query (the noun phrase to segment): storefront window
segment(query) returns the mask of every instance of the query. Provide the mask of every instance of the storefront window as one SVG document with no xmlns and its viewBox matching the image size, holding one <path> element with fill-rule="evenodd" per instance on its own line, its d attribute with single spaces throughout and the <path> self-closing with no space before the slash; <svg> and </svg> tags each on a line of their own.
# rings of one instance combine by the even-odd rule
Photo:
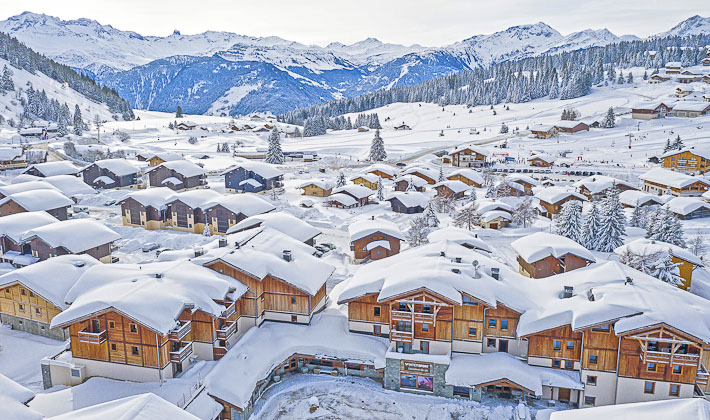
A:
<svg viewBox="0 0 710 420">
<path fill-rule="evenodd" d="M 401 377 L 400 386 L 404 388 L 416 388 L 417 380 L 417 379 L 416 375 L 401 374 Z"/>
<path fill-rule="evenodd" d="M 400 386 L 403 388 L 407 388 L 416 389 L 424 391 L 433 391 L 433 377 L 408 374 L 400 374 Z"/>
</svg>

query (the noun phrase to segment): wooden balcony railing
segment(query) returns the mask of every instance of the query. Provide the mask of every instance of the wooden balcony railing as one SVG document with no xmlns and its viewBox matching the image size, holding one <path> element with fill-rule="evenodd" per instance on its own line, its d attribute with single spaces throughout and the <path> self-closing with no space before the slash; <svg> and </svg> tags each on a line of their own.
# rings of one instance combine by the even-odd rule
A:
<svg viewBox="0 0 710 420">
<path fill-rule="evenodd" d="M 412 316 L 411 312 L 403 311 L 391 311 L 391 320 L 394 321 L 411 322 L 412 318 Z"/>
<path fill-rule="evenodd" d="M 236 302 L 237 301 L 233 302 L 228 306 L 226 310 L 219 318 L 221 318 L 225 319 L 235 314 L 236 312 Z"/>
<path fill-rule="evenodd" d="M 217 339 L 222 340 L 226 340 L 233 335 L 236 331 L 237 326 L 236 322 L 232 321 L 231 322 L 227 322 L 223 327 L 217 330 Z"/>
<path fill-rule="evenodd" d="M 170 361 L 174 363 L 181 363 L 192 354 L 193 349 L 192 348 L 192 342 L 185 342 L 179 350 L 170 352 Z"/>
<path fill-rule="evenodd" d="M 672 363 L 676 365 L 687 366 L 697 366 L 699 361 L 699 354 L 682 354 L 676 353 L 671 356 L 671 352 L 649 351 L 642 351 L 640 355 L 641 359 L 644 363 L 653 362 L 657 363 L 670 364 L 672 359 Z"/>
<path fill-rule="evenodd" d="M 390 333 L 390 337 L 391 341 L 411 342 L 413 338 L 413 333 L 411 332 L 399 331 L 395 330 L 391 330 Z"/>
<path fill-rule="evenodd" d="M 78 336 L 79 342 L 93 344 L 100 344 L 107 340 L 107 331 L 105 330 L 98 332 L 90 332 L 83 330 L 78 332 Z"/>
<path fill-rule="evenodd" d="M 435 318 L 435 315 L 431 313 L 417 312 L 414 315 L 415 322 L 434 322 Z"/>
<path fill-rule="evenodd" d="M 177 327 L 170 332 L 169 339 L 173 341 L 182 341 L 185 337 L 185 336 L 191 332 L 191 321 L 180 321 L 180 326 Z"/>
<path fill-rule="evenodd" d="M 704 365 L 701 364 L 697 372 L 696 377 L 696 384 L 699 385 L 708 385 L 710 374 L 707 370 Z"/>
<path fill-rule="evenodd" d="M 215 346 L 214 348 L 213 346 L 213 356 L 214 360 L 218 360 L 222 357 L 227 354 L 227 348 L 219 346 Z"/>
</svg>

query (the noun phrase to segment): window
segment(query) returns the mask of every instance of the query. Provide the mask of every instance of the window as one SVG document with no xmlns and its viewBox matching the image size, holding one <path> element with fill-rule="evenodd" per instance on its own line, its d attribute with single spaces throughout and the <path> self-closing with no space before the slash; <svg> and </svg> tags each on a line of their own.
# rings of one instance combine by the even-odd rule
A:
<svg viewBox="0 0 710 420">
<path fill-rule="evenodd" d="M 40 308 L 36 308 L 35 311 L 36 315 L 41 315 L 41 310 Z"/>
<path fill-rule="evenodd" d="M 110 329 L 114 329 L 115 327 L 115 322 L 113 321 L 109 321 L 109 327 Z"/>
<path fill-rule="evenodd" d="M 477 329 L 473 327 L 470 327 L 469 330 L 469 336 L 474 337 L 478 336 L 477 335 Z"/>
<path fill-rule="evenodd" d="M 566 346 L 567 350 L 574 350 L 574 341 L 567 341 Z"/>
<path fill-rule="evenodd" d="M 425 391 L 433 391 L 433 377 L 424 376 L 407 374 L 400 374 L 400 386 L 404 388 L 408 388 L 417 389 Z"/>
<path fill-rule="evenodd" d="M 655 392 L 655 382 L 645 382 L 644 391 L 645 394 L 654 394 Z"/>
<path fill-rule="evenodd" d="M 425 313 L 431 313 L 431 306 L 429 305 L 423 305 L 423 307 L 422 311 Z"/>
<path fill-rule="evenodd" d="M 34 297 L 35 296 L 33 292 L 31 290 L 29 296 L 32 297 Z"/>
<path fill-rule="evenodd" d="M 25 289 L 21 289 L 21 295 L 25 296 L 26 295 L 26 291 Z"/>
<path fill-rule="evenodd" d="M 115 344 L 111 344 L 111 350 L 113 351 L 117 351 L 117 345 Z"/>
<path fill-rule="evenodd" d="M 131 323 L 132 324 L 129 324 L 131 334 L 132 333 L 137 333 L 138 331 L 137 324 L 135 324 Z"/>
<path fill-rule="evenodd" d="M 595 397 L 585 396 L 584 400 L 584 404 L 586 405 L 593 406 L 595 405 Z"/>
<path fill-rule="evenodd" d="M 422 331 L 424 332 L 428 332 L 429 330 L 429 325 L 427 324 L 422 324 Z"/>
<path fill-rule="evenodd" d="M 669 392 L 669 396 L 673 396 L 675 397 L 679 396 L 680 386 L 679 384 L 670 384 Z"/>
<path fill-rule="evenodd" d="M 132 355 L 139 355 L 139 347 L 137 346 L 132 346 Z"/>
<path fill-rule="evenodd" d="M 71 376 L 74 377 L 80 377 L 80 370 L 78 369 L 71 369 Z"/>
<path fill-rule="evenodd" d="M 569 361 L 565 361 L 565 369 L 569 370 L 573 370 L 574 368 L 574 363 L 575 362 L 567 360 Z"/>
<path fill-rule="evenodd" d="M 488 323 L 488 327 L 491 328 L 496 328 L 497 324 L 497 321 L 494 319 L 489 319 Z"/>
<path fill-rule="evenodd" d="M 377 317 L 381 316 L 381 307 L 377 306 L 376 305 L 373 309 L 374 313 L 374 316 Z"/>
<path fill-rule="evenodd" d="M 648 351 L 658 351 L 658 342 L 656 341 L 649 341 L 648 344 L 647 349 L 648 347 Z"/>
<path fill-rule="evenodd" d="M 597 376 L 587 376 L 586 384 L 589 385 L 595 386 L 597 383 Z"/>
<path fill-rule="evenodd" d="M 560 368 L 561 364 L 560 365 L 560 360 L 554 360 L 553 358 L 552 363 L 552 367 L 555 368 Z"/>
<path fill-rule="evenodd" d="M 499 340 L 499 344 L 498 348 L 499 352 L 508 352 L 508 341 L 506 340 L 501 340 L 503 339 Z"/>
<path fill-rule="evenodd" d="M 463 298 L 463 303 L 466 304 L 474 305 L 474 306 L 478 304 L 478 302 L 472 299 L 470 296 L 464 295 Z"/>
<path fill-rule="evenodd" d="M 294 304 L 296 304 L 296 300 L 297 301 L 295 297 L 292 297 L 291 299 L 291 303 Z"/>
<path fill-rule="evenodd" d="M 656 372 L 657 368 L 656 363 L 652 362 L 648 362 L 647 367 L 647 371 L 652 372 Z"/>
<path fill-rule="evenodd" d="M 508 330 L 508 320 L 501 320 L 501 329 L 504 330 Z"/>
<path fill-rule="evenodd" d="M 675 366 L 672 366 L 672 373 L 680 375 L 682 372 L 682 366 L 677 365 L 673 365 Z"/>
<path fill-rule="evenodd" d="M 470 396 L 470 388 L 466 387 L 454 386 L 453 389 L 453 393 L 455 396 L 468 397 Z"/>
<path fill-rule="evenodd" d="M 596 365 L 598 361 L 598 356 L 596 355 L 590 355 L 589 358 L 589 364 Z"/>
<path fill-rule="evenodd" d="M 382 335 L 381 334 L 381 326 L 377 325 L 374 325 L 373 328 L 373 335 L 378 336 Z"/>
<path fill-rule="evenodd" d="M 19 310 L 24 312 L 25 310 L 24 304 L 19 304 L 18 307 Z"/>
<path fill-rule="evenodd" d="M 488 339 L 487 342 L 487 346 L 490 347 L 496 347 L 496 340 L 494 339 Z"/>
<path fill-rule="evenodd" d="M 399 311 L 408 311 L 408 307 L 407 307 L 406 303 L 400 302 L 399 305 Z"/>
<path fill-rule="evenodd" d="M 556 351 L 560 351 L 561 349 L 561 341 L 559 340 L 554 340 L 553 343 L 553 349 Z"/>
<path fill-rule="evenodd" d="M 420 349 L 423 354 L 429 354 L 429 342 L 427 341 L 421 341 L 420 345 Z"/>
<path fill-rule="evenodd" d="M 296 315 L 292 315 L 291 318 L 291 322 L 297 322 L 297 317 Z"/>
</svg>

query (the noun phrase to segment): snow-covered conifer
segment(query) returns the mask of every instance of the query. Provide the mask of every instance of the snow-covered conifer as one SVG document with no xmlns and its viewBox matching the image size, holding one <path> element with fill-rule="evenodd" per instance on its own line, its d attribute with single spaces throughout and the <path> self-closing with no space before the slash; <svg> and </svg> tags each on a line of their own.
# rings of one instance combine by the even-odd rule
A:
<svg viewBox="0 0 710 420">
<path fill-rule="evenodd" d="M 384 146 L 384 142 L 380 135 L 379 129 L 376 129 L 374 137 L 372 141 L 370 150 L 369 155 L 369 159 L 372 161 L 383 161 L 387 158 L 387 154 Z"/>
<path fill-rule="evenodd" d="M 284 164 L 284 155 L 281 148 L 280 140 L 280 136 L 277 127 L 274 127 L 271 132 L 268 141 L 268 148 L 265 160 L 267 163 L 274 164 Z"/>
<path fill-rule="evenodd" d="M 478 212 L 478 207 L 476 203 L 468 204 L 455 213 L 453 220 L 454 226 L 467 229 L 472 230 L 480 224 L 480 215 Z"/>
<path fill-rule="evenodd" d="M 607 252 L 613 252 L 615 249 L 623 244 L 622 238 L 625 234 L 625 226 L 626 220 L 623 207 L 619 200 L 619 189 L 614 185 L 609 191 L 606 198 L 603 201 L 599 221 L 600 225 L 598 237 L 598 251 Z"/>
</svg>

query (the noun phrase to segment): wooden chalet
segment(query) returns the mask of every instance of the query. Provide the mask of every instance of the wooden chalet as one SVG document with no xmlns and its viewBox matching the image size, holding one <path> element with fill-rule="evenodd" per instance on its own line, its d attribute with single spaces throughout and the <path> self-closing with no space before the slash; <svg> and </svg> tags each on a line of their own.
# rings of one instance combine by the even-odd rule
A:
<svg viewBox="0 0 710 420">
<path fill-rule="evenodd" d="M 554 165 L 555 159 L 554 157 L 548 154 L 537 154 L 529 157 L 527 160 L 530 166 L 537 167 L 550 167 Z"/>
<path fill-rule="evenodd" d="M 61 255 L 73 254 L 78 255 L 86 254 L 106 264 L 114 261 L 111 255 L 113 248 L 113 242 L 122 237 L 106 226 L 92 219 L 72 219 L 42 226 L 30 230 L 22 236 L 23 247 L 28 246 L 32 256 L 41 261 Z"/>
<path fill-rule="evenodd" d="M 313 180 L 309 181 L 306 181 L 301 184 L 299 188 L 303 190 L 302 195 L 307 196 L 326 197 L 330 195 L 335 185 L 334 183 L 326 180 Z"/>
<path fill-rule="evenodd" d="M 470 189 L 468 185 L 463 182 L 455 180 L 449 180 L 441 182 L 434 185 L 434 188 L 437 192 L 437 196 L 442 197 L 447 197 L 454 200 L 458 200 L 463 198 L 466 191 Z"/>
<path fill-rule="evenodd" d="M 45 211 L 58 220 L 68 220 L 69 210 L 74 203 L 71 199 L 65 196 L 58 191 L 51 189 L 45 190 L 33 190 L 15 193 L 8 196 L 0 200 L 0 216 L 5 216 L 25 212 L 30 212 Z"/>
<path fill-rule="evenodd" d="M 419 192 L 423 192 L 426 190 L 426 186 L 429 185 L 427 181 L 419 177 L 412 175 L 404 175 L 406 176 L 401 176 L 395 179 L 395 191 L 407 191 L 411 187 L 414 191 Z"/>
<path fill-rule="evenodd" d="M 139 170 L 131 163 L 124 159 L 107 159 L 97 161 L 86 167 L 80 171 L 85 183 L 96 188 L 111 189 L 136 188 L 141 188 L 141 183 L 139 175 Z"/>
<path fill-rule="evenodd" d="M 701 149 L 687 148 L 686 149 L 669 151 L 662 155 L 663 160 L 662 167 L 668 169 L 682 172 L 694 175 L 700 175 L 710 170 L 710 151 Z"/>
<path fill-rule="evenodd" d="M 672 195 L 678 197 L 695 197 L 700 196 L 710 189 L 710 182 L 700 177 L 691 176 L 678 171 L 672 171 L 661 168 L 654 168 L 639 176 L 643 183 L 642 190 L 645 192 L 658 195 Z"/>
<path fill-rule="evenodd" d="M 375 220 L 373 216 L 373 220 L 364 220 L 355 222 L 349 225 L 348 229 L 350 240 L 350 246 L 354 253 L 354 260 L 365 262 L 371 260 L 377 260 L 398 254 L 400 250 L 400 243 L 404 240 L 404 236 L 397 225 L 391 222 L 384 220 Z"/>
<path fill-rule="evenodd" d="M 194 130 L 197 126 L 197 124 L 193 122 L 189 121 L 181 121 L 181 122 L 177 124 L 177 129 L 182 130 Z"/>
<path fill-rule="evenodd" d="M 315 227 L 303 220 L 288 213 L 282 212 L 269 212 L 251 216 L 231 227 L 227 232 L 227 234 L 237 233 L 251 230 L 255 230 L 269 228 L 282 233 L 298 241 L 311 246 L 315 245 L 315 238 L 322 233 L 321 230 Z"/>
<path fill-rule="evenodd" d="M 671 77 L 664 74 L 655 74 L 649 77 L 649 83 L 652 84 L 657 84 L 665 82 L 670 80 L 672 78 Z"/>
<path fill-rule="evenodd" d="M 590 200 L 599 200 L 606 197 L 609 192 L 612 188 L 616 188 L 621 192 L 631 190 L 637 190 L 637 188 L 631 183 L 608 176 L 598 175 L 594 175 L 576 182 L 574 185 L 577 189 L 578 192 Z"/>
<path fill-rule="evenodd" d="M 412 167 L 414 168 L 410 168 L 403 173 L 403 175 L 412 175 L 420 178 L 424 180 L 431 185 L 436 184 L 437 182 L 439 171 L 427 168 Z"/>
<path fill-rule="evenodd" d="M 176 191 L 180 191 L 203 188 L 207 185 L 207 178 L 206 171 L 198 165 L 186 160 L 172 160 L 158 165 L 147 171 L 150 187 L 166 187 Z"/>
<path fill-rule="evenodd" d="M 484 181 L 482 175 L 477 171 L 470 169 L 459 169 L 449 174 L 446 178 L 450 180 L 460 181 L 469 186 L 477 188 L 482 188 Z"/>
<path fill-rule="evenodd" d="M 167 212 L 166 204 L 174 199 L 176 195 L 174 191 L 166 187 L 158 187 L 137 191 L 129 194 L 117 203 L 121 205 L 122 221 L 124 226 L 140 227 L 147 230 L 159 230 L 164 229 L 170 218 Z"/>
<path fill-rule="evenodd" d="M 665 73 L 668 74 L 680 74 L 680 73 L 682 69 L 682 64 L 679 62 L 667 62 L 665 66 Z"/>
<path fill-rule="evenodd" d="M 490 155 L 489 151 L 480 147 L 470 146 L 463 146 L 459 149 L 458 147 L 449 153 L 451 157 L 451 162 L 452 166 L 465 167 L 482 167 L 486 165 L 487 159 Z"/>
<path fill-rule="evenodd" d="M 22 173 L 39 177 L 50 177 L 60 175 L 77 175 L 80 170 L 69 161 L 54 161 L 52 162 L 48 162 L 33 164 L 23 171 Z"/>
<path fill-rule="evenodd" d="M 168 220 L 166 220 L 166 226 L 174 230 L 202 234 L 205 230 L 208 221 L 203 208 L 216 200 L 220 199 L 222 195 L 210 189 L 199 189 L 183 192 L 178 194 L 165 204 Z"/>
<path fill-rule="evenodd" d="M 644 120 L 648 120 L 660 118 L 664 118 L 666 115 L 671 113 L 672 107 L 669 106 L 661 102 L 655 102 L 651 103 L 641 104 L 634 107 L 633 106 L 631 115 L 633 119 Z"/>
<path fill-rule="evenodd" d="M 582 131 L 589 131 L 590 128 L 588 124 L 580 121 L 561 121 L 554 124 L 555 129 L 559 132 L 565 133 L 572 134 Z"/>
<path fill-rule="evenodd" d="M 246 218 L 257 215 L 273 211 L 275 208 L 272 204 L 255 195 L 238 195 L 223 197 L 201 207 L 204 213 L 210 229 L 211 234 L 225 235 L 230 228 Z"/>
<path fill-rule="evenodd" d="M 2 253 L 0 259 L 4 262 L 9 263 L 16 267 L 26 266 L 39 260 L 31 254 L 32 253 L 29 243 L 23 243 L 22 237 L 30 230 L 50 224 L 59 222 L 56 218 L 43 211 L 41 212 L 24 212 L 6 216 L 0 217 L 0 246 Z"/>
<path fill-rule="evenodd" d="M 340 200 L 344 203 L 351 203 L 349 207 L 360 207 L 369 204 L 369 197 L 375 192 L 371 189 L 360 185 L 346 185 L 344 186 L 333 189 L 332 194 L 329 198 L 329 200 Z M 350 200 L 347 200 L 341 197 L 341 195 L 345 195 L 351 197 L 354 203 Z"/>
<path fill-rule="evenodd" d="M 530 130 L 531 134 L 536 138 L 541 139 L 547 139 L 558 135 L 558 131 L 554 125 L 544 124 L 539 124 L 531 127 Z"/>
<path fill-rule="evenodd" d="M 429 199 L 424 194 L 414 191 L 410 192 L 396 192 L 386 200 L 390 202 L 392 211 L 398 213 L 409 214 L 422 213 L 427 205 Z"/>
<path fill-rule="evenodd" d="M 377 190 L 378 184 L 380 178 L 376 175 L 371 173 L 367 173 L 361 174 L 355 176 L 350 179 L 351 182 L 356 185 L 361 185 L 368 188 L 372 190 Z"/>
<path fill-rule="evenodd" d="M 25 153 L 22 148 L 8 147 L 0 147 L 0 170 L 6 170 L 24 168 L 28 167 L 28 162 Z"/>
<path fill-rule="evenodd" d="M 242 159 L 237 165 L 224 171 L 222 174 L 225 178 L 225 187 L 227 192 L 257 192 L 266 191 L 275 188 L 281 188 L 283 185 L 283 172 L 272 165 L 261 162 L 250 161 Z"/>
<path fill-rule="evenodd" d="M 710 112 L 710 103 L 706 102 L 681 101 L 676 104 L 673 108 L 673 113 L 675 117 L 679 117 L 694 118 L 706 115 Z"/>
<path fill-rule="evenodd" d="M 154 167 L 158 166 L 166 162 L 180 160 L 184 160 L 183 156 L 175 153 L 165 152 L 159 152 L 157 153 L 140 153 L 136 155 L 138 161 L 144 161 L 148 162 L 149 166 Z"/>
<path fill-rule="evenodd" d="M 518 255 L 517 259 L 520 268 L 519 272 L 527 277 L 536 278 L 543 278 L 585 267 L 591 263 L 595 262 L 593 255 L 583 246 L 568 238 L 544 232 L 538 232 L 513 241 L 511 245 Z"/>
<path fill-rule="evenodd" d="M 538 210 L 541 215 L 550 219 L 552 219 L 554 215 L 559 214 L 562 209 L 563 204 L 571 200 L 585 201 L 586 197 L 576 192 L 570 191 L 562 187 L 549 187 L 538 192 L 533 196 L 539 200 Z"/>
<path fill-rule="evenodd" d="M 394 179 L 397 174 L 397 170 L 390 166 L 382 164 L 376 164 L 372 165 L 366 169 L 366 173 L 373 174 L 383 179 Z"/>
</svg>

